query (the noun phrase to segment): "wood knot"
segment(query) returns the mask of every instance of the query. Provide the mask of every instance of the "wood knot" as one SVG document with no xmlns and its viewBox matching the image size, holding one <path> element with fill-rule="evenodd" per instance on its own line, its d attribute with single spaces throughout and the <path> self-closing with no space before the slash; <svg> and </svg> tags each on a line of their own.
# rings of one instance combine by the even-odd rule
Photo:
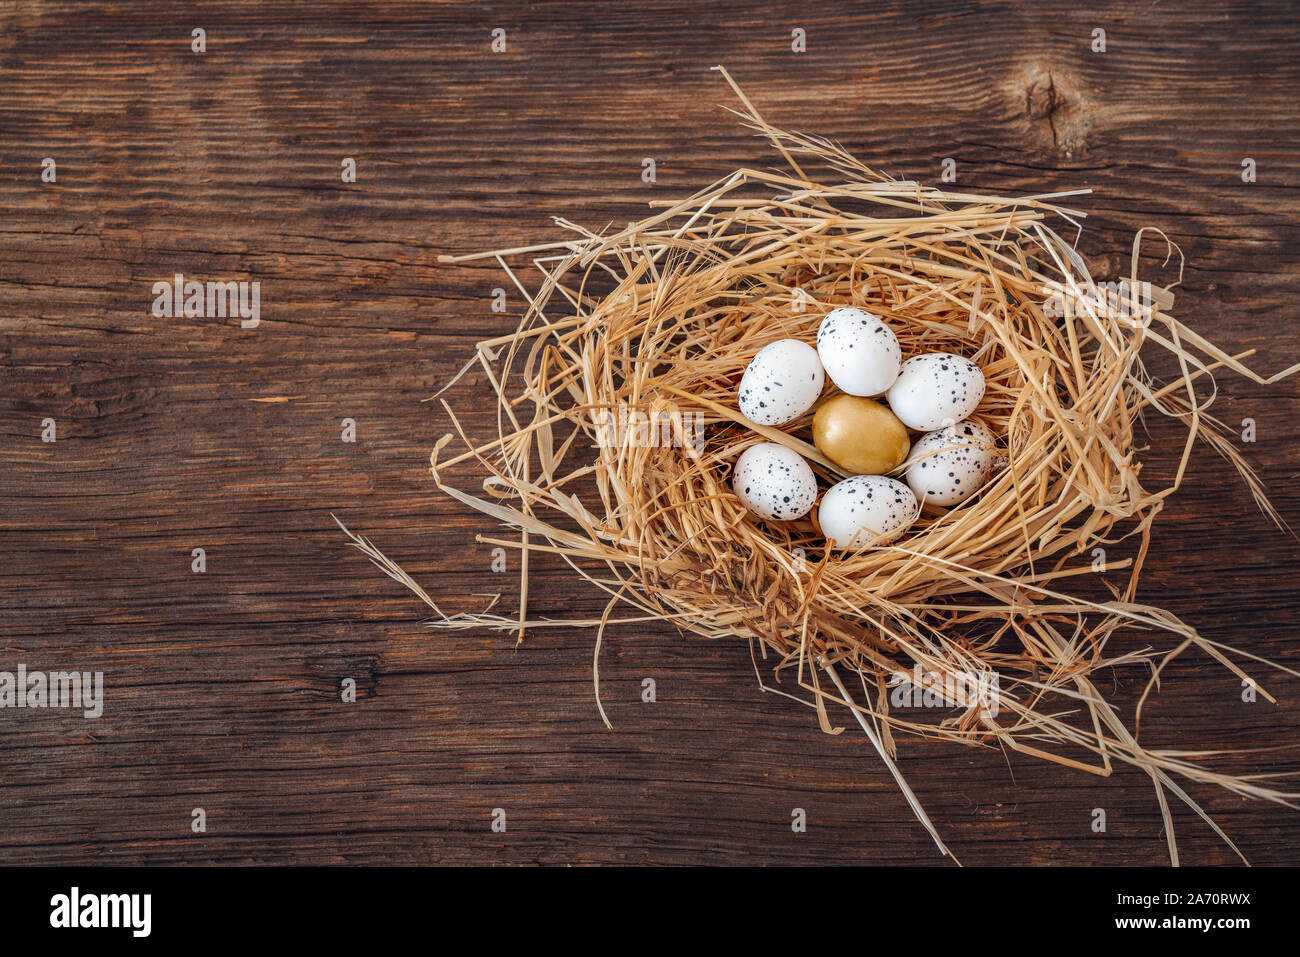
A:
<svg viewBox="0 0 1300 957">
<path fill-rule="evenodd" d="M 1042 150 L 1062 153 L 1067 156 L 1086 150 L 1086 138 L 1090 125 L 1091 106 L 1070 75 L 1056 69 L 1029 64 L 1013 78 L 1010 91 L 1013 97 L 1018 97 L 1029 127 L 1031 142 Z"/>
</svg>

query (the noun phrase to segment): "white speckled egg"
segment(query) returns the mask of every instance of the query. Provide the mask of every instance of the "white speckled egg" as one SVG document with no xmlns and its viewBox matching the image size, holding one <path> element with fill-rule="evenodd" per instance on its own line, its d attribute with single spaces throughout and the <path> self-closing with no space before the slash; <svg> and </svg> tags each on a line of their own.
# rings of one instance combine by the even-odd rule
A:
<svg viewBox="0 0 1300 957">
<path fill-rule="evenodd" d="M 760 425 L 775 426 L 791 421 L 809 410 L 820 396 L 824 382 L 824 371 L 815 349 L 800 340 L 784 339 L 769 344 L 757 353 L 746 369 L 738 389 L 739 410 L 751 421 Z"/>
<path fill-rule="evenodd" d="M 901 373 L 888 391 L 888 402 L 895 415 L 912 430 L 928 432 L 956 424 L 974 412 L 984 394 L 985 380 L 982 372 L 976 364 L 963 357 L 945 353 L 929 353 L 911 357 L 902 366 Z"/>
<path fill-rule="evenodd" d="M 846 479 L 831 487 L 824 495 L 819 509 L 818 518 L 823 534 L 838 548 L 858 548 L 886 544 L 899 536 L 912 524 L 918 513 L 917 501 L 908 486 L 897 480 L 882 475 L 861 475 Z"/>
<path fill-rule="evenodd" d="M 774 443 L 760 443 L 747 449 L 741 454 L 734 467 L 732 481 L 733 489 L 747 509 L 762 518 L 786 521 L 802 517 L 811 509 L 816 499 L 817 487 L 815 476 L 810 466 L 798 453 L 782 445 Z"/>
<path fill-rule="evenodd" d="M 880 317 L 859 308 L 843 307 L 831 310 L 820 323 L 817 338 L 817 352 L 826 373 L 838 388 L 848 394 L 863 397 L 876 396 L 885 393 L 898 377 L 902 361 L 901 348 L 894 333 Z"/>
<path fill-rule="evenodd" d="M 912 462 L 906 473 L 906 481 L 922 504 L 947 507 L 959 504 L 983 486 L 994 463 L 994 437 L 986 427 L 974 421 L 965 421 L 924 436 L 914 445 L 910 458 Z"/>
</svg>

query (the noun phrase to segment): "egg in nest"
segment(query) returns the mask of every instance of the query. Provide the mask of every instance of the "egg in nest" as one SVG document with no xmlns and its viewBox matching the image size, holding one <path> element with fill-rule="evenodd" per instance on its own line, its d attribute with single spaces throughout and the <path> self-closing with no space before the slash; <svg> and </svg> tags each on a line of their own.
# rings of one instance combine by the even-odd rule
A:
<svg viewBox="0 0 1300 957">
<path fill-rule="evenodd" d="M 826 373 L 837 387 L 847 394 L 862 397 L 876 396 L 885 393 L 899 376 L 902 360 L 901 347 L 894 333 L 881 318 L 865 310 L 849 307 L 832 309 L 820 323 L 817 335 L 817 352 Z"/>
<path fill-rule="evenodd" d="M 784 339 L 769 344 L 759 351 L 747 366 L 738 389 L 738 407 L 750 421 L 760 425 L 775 426 L 790 422 L 809 410 L 820 396 L 824 383 L 824 371 L 815 349 L 800 340 Z"/>
<path fill-rule="evenodd" d="M 986 381 L 980 368 L 969 359 L 948 353 L 927 353 L 912 357 L 905 362 L 897 379 L 888 390 L 888 403 L 895 415 L 908 427 L 916 431 L 928 432 L 947 427 L 967 418 L 975 411 L 984 394 Z"/>
<path fill-rule="evenodd" d="M 917 500 L 908 486 L 895 479 L 880 475 L 860 475 L 843 480 L 830 488 L 823 497 L 818 514 L 818 522 L 826 538 L 838 548 L 861 548 L 873 545 L 882 545 L 894 540 L 910 527 L 918 513 Z"/>
<path fill-rule="evenodd" d="M 960 504 L 984 485 L 995 460 L 995 441 L 991 432 L 978 422 L 964 421 L 924 436 L 912 447 L 912 461 L 906 472 L 907 483 L 923 504 L 944 507 Z"/>
<path fill-rule="evenodd" d="M 808 513 L 816 500 L 817 490 L 816 478 L 810 466 L 798 453 L 780 444 L 765 442 L 750 447 L 739 456 L 733 471 L 732 486 L 737 496 L 749 511 L 764 519 L 787 521 L 797 519 Z"/>
</svg>

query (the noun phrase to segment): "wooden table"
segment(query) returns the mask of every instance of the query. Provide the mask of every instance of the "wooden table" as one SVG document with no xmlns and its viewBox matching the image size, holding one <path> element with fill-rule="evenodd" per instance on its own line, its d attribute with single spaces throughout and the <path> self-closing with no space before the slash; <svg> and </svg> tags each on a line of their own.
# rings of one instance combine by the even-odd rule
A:
<svg viewBox="0 0 1300 957">
<path fill-rule="evenodd" d="M 1011 194 L 1091 187 L 1081 248 L 1103 277 L 1124 274 L 1136 228 L 1161 227 L 1188 257 L 1174 312 L 1231 351 L 1258 349 L 1255 366 L 1271 373 L 1300 358 L 1294 303 L 1300 286 L 1297 12 L 1287 3 L 1114 4 L 929 2 L 714 5 L 667 0 L 608 5 L 273 2 L 85 4 L 10 0 L 0 10 L 0 503 L 1 669 L 103 671 L 105 705 L 98 720 L 59 710 L 0 710 L 0 863 L 944 863 L 865 739 L 822 735 L 808 711 L 757 688 L 747 646 L 684 639 L 667 627 L 612 630 L 602 653 L 602 696 L 616 730 L 599 723 L 590 681 L 593 634 L 579 629 L 535 633 L 518 649 L 507 634 L 430 632 L 421 605 L 347 546 L 330 513 L 371 538 L 452 612 L 518 599 L 517 568 L 493 572 L 488 522 L 435 492 L 427 476 L 427 451 L 450 423 L 430 397 L 467 360 L 476 341 L 513 329 L 521 299 L 495 264 L 440 266 L 437 256 L 556 239 L 555 214 L 597 229 L 641 218 L 649 201 L 684 195 L 743 165 L 773 165 L 775 157 L 719 107 L 734 101 L 711 64 L 724 63 L 771 121 L 836 139 L 885 172 L 937 182 L 949 157 L 963 189 Z M 900 766 L 962 863 L 1160 864 L 1168 859 L 1150 780 L 1128 768 L 1105 780 L 1008 754 L 905 741 Z M 1224 462 L 1205 446 L 1158 527 L 1142 595 L 1198 625 L 1206 636 L 1297 668 L 1300 544 L 1271 526 Z M 1171 668 L 1143 722 L 1142 741 L 1180 748 L 1294 747 L 1300 727 L 1300 680 L 1252 667 L 1281 704 L 1242 703 L 1238 680 L 1206 658 L 1190 655 Z M 1215 408 L 1236 434 L 1253 418 L 1258 441 L 1244 447 L 1283 515 L 1300 524 L 1300 379 L 1260 387 L 1224 374 Z M 1300 863 L 1300 813 L 1200 787 L 1194 792 L 1254 863 Z M 260 282 L 260 322 L 152 314 L 154 282 L 186 278 Z M 556 563 L 534 569 L 535 613 L 597 615 L 605 601 Z M 1233 863 L 1237 858 L 1191 812 L 1175 809 L 1185 863 Z M 1168 479 L 1182 445 L 1179 426 L 1151 416 L 1144 479 Z M 482 376 L 470 374 L 446 395 L 472 429 L 491 429 Z M 1106 686 L 1128 715 L 1148 675 L 1128 669 Z M 1295 754 L 1260 753 L 1224 768 L 1295 769 Z M 1177 276 L 1150 255 L 1142 271 L 1162 284 Z M 640 702 L 643 678 L 657 680 L 657 703 Z M 791 830 L 793 808 L 807 811 L 807 833 Z M 496 287 L 507 289 L 507 313 L 491 310 Z M 345 678 L 357 682 L 356 703 L 340 700 Z M 1093 809 L 1106 809 L 1107 831 L 1093 832 Z M 493 809 L 505 809 L 507 832 L 492 831 Z"/>
</svg>

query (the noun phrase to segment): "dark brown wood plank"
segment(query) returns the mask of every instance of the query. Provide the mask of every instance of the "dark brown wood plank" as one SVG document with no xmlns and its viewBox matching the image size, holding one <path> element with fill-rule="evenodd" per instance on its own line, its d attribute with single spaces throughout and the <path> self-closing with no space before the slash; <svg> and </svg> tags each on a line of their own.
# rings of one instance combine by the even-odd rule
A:
<svg viewBox="0 0 1300 957">
<path fill-rule="evenodd" d="M 507 634 L 428 632 L 418 603 L 345 546 L 330 512 L 379 543 L 450 610 L 479 609 L 490 592 L 517 600 L 517 576 L 491 572 L 486 523 L 434 493 L 426 477 L 427 451 L 449 422 L 426 398 L 462 365 L 476 340 L 512 329 L 516 317 L 490 312 L 491 289 L 509 284 L 493 265 L 439 266 L 437 255 L 552 239 L 557 213 L 596 228 L 641 217 L 647 201 L 686 194 L 743 165 L 771 165 L 776 158 L 718 107 L 732 98 L 710 65 L 724 62 L 771 121 L 834 138 L 886 172 L 935 180 L 947 156 L 967 189 L 1035 193 L 1091 186 L 1082 250 L 1107 273 L 1125 271 L 1134 229 L 1160 226 L 1188 255 L 1176 312 L 1230 350 L 1259 349 L 1258 368 L 1276 371 L 1300 356 L 1292 315 L 1300 283 L 1297 15 L 1290 3 L 1163 5 L 957 2 L 710 5 L 669 0 L 615 5 L 274 2 L 85 4 L 9 1 L 0 11 L 0 593 L 4 600 L 0 665 L 105 671 L 107 705 L 95 722 L 55 712 L 0 711 L 0 863 L 746 862 L 943 863 L 865 740 L 821 735 L 809 712 L 757 688 L 747 647 L 683 639 L 667 628 L 614 629 L 602 655 L 602 689 L 615 731 L 599 724 L 589 683 L 592 634 L 576 629 L 534 634 L 519 650 Z M 994 752 L 907 742 L 901 767 L 964 863 L 1163 863 L 1160 815 L 1146 777 L 1123 768 L 1106 780 Z M 1143 593 L 1220 640 L 1297 667 L 1300 547 L 1261 517 L 1232 472 L 1206 448 L 1159 526 Z M 1300 682 L 1285 675 L 1266 681 L 1282 705 L 1241 704 L 1236 680 L 1209 661 L 1190 658 L 1173 668 L 1144 720 L 1143 739 L 1173 747 L 1293 747 L 1300 727 Z M 1283 515 L 1300 521 L 1295 460 L 1300 382 L 1259 387 L 1222 375 L 1219 412 L 1228 423 L 1255 418 L 1259 440 L 1247 449 Z M 173 275 L 261 281 L 262 325 L 150 316 L 151 284 Z M 1300 814 L 1199 787 L 1194 793 L 1256 864 L 1299 863 Z M 604 601 L 556 565 L 534 569 L 537 614 L 598 614 Z M 1185 862 L 1233 863 L 1233 854 L 1187 810 L 1176 812 Z M 1176 425 L 1151 420 L 1148 476 L 1169 476 L 1182 446 Z M 472 375 L 448 394 L 472 430 L 491 429 L 480 380 Z M 1117 674 L 1113 692 L 1129 714 L 1146 675 Z M 1281 753 L 1233 767 L 1294 768 Z M 639 703 L 639 681 L 656 678 L 659 703 Z M 357 679 L 358 703 L 338 702 L 341 678 Z M 339 182 L 344 156 L 358 159 L 358 183 Z M 492 808 L 507 809 L 509 832 L 490 833 Z M 808 809 L 808 833 L 790 832 L 793 807 Z M 207 549 L 207 574 L 189 572 L 193 547 Z M 338 441 L 343 417 L 359 423 L 355 445 Z M 1108 833 L 1090 832 L 1092 808 L 1108 810 Z M 192 808 L 207 810 L 208 833 L 190 833 Z M 1257 159 L 1258 182 L 1241 182 L 1241 158 Z M 42 158 L 57 160 L 57 184 L 40 182 Z M 190 52 L 192 28 L 207 30 L 207 53 Z M 40 442 L 43 418 L 57 420 L 58 442 Z M 494 27 L 507 29 L 507 52 L 489 50 Z M 791 52 L 791 29 L 807 31 L 807 53 Z M 639 178 L 645 156 L 658 163 L 654 186 Z M 1107 52 L 1089 50 L 1093 29 L 1106 29 Z"/>
</svg>

